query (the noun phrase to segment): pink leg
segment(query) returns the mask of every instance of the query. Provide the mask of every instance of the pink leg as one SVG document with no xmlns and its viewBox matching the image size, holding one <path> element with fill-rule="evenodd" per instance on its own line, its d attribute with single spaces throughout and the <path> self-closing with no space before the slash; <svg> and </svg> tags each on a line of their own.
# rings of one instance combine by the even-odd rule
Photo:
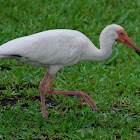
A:
<svg viewBox="0 0 140 140">
<path fill-rule="evenodd" d="M 45 99 L 44 91 L 45 89 L 45 84 L 47 79 L 49 75 L 48 71 L 47 73 L 46 71 L 46 75 L 44 76 L 44 80 L 43 78 L 41 85 L 40 83 L 40 95 L 42 107 L 42 112 L 43 118 L 44 118 L 48 121 L 46 122 L 50 122 L 48 119 L 47 113 L 46 112 Z"/>
<path fill-rule="evenodd" d="M 51 86 L 52 81 L 54 76 L 52 75 L 50 75 L 50 77 L 48 81 L 47 85 L 45 89 L 46 92 L 50 94 L 58 94 L 73 95 L 77 95 L 79 97 L 80 101 L 81 104 L 81 97 L 88 103 L 93 110 L 98 110 L 98 109 L 94 102 L 90 97 L 90 96 L 81 91 L 53 91 L 50 86 Z"/>
<path fill-rule="evenodd" d="M 46 88 L 45 87 L 45 92 L 49 93 L 50 92 L 52 91 L 51 86 L 51 85 L 54 75 L 50 75 Z"/>
</svg>

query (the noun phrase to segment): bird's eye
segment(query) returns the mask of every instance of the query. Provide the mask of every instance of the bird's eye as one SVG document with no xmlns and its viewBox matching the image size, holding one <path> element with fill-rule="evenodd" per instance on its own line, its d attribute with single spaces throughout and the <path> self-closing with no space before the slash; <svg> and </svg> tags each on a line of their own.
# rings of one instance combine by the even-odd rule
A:
<svg viewBox="0 0 140 140">
<path fill-rule="evenodd" d="M 118 33 L 121 35 L 123 35 L 123 32 Z"/>
</svg>

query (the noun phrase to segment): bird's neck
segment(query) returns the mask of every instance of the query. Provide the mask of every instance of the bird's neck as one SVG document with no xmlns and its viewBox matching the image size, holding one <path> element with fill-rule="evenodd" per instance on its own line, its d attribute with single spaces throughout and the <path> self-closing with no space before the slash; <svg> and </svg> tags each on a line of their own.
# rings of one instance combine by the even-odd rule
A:
<svg viewBox="0 0 140 140">
<path fill-rule="evenodd" d="M 87 61 L 103 61 L 107 59 L 111 56 L 112 52 L 112 47 L 115 42 L 115 40 L 110 40 L 109 38 L 105 37 L 100 37 L 100 49 L 98 49 L 98 48 L 93 45 L 95 44 L 90 43 L 89 45 L 88 54 Z"/>
<path fill-rule="evenodd" d="M 112 39 L 108 38 L 108 36 L 100 36 L 100 46 L 99 53 L 102 58 L 101 57 L 102 60 L 101 61 L 108 59 L 112 54 L 112 49 L 113 45 L 115 42 L 115 40 L 110 40 Z"/>
</svg>

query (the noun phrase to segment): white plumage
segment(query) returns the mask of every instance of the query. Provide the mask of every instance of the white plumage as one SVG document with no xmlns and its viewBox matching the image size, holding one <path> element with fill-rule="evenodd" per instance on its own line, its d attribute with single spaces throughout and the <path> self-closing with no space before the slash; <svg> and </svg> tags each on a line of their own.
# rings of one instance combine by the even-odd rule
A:
<svg viewBox="0 0 140 140">
<path fill-rule="evenodd" d="M 65 29 L 58 29 L 54 30 L 50 30 L 38 33 L 32 35 L 19 38 L 13 40 L 6 43 L 1 46 L 0 47 L 0 58 L 14 58 L 19 60 L 24 63 L 30 64 L 36 66 L 46 66 L 51 70 L 49 74 L 55 74 L 61 67 L 72 65 L 80 61 L 101 61 L 107 58 L 111 55 L 112 51 L 111 52 L 112 48 L 109 48 L 109 52 L 108 50 L 106 50 L 108 54 L 106 57 L 101 55 L 101 51 L 92 44 L 92 43 L 85 35 L 78 31 Z M 104 30 L 102 33 L 103 36 L 100 37 L 100 40 L 104 39 Z M 113 25 L 117 27 L 121 27 L 118 25 Z M 115 41 L 114 39 L 112 43 L 116 42 Z M 109 44 L 111 40 L 107 43 Z"/>
<path fill-rule="evenodd" d="M 140 55 L 140 51 L 132 41 L 128 37 L 126 33 L 122 27 L 118 25 L 114 24 L 108 26 L 101 32 L 100 39 L 100 49 L 96 48 L 94 44 L 82 33 L 78 31 L 73 30 L 63 29 L 50 30 L 23 37 L 15 39 L 4 44 L 0 46 L 0 59 L 10 59 L 12 58 L 17 59 L 24 63 L 30 64 L 36 66 L 43 66 L 47 67 L 47 72 L 40 86 L 40 92 L 41 96 L 42 108 L 43 117 L 44 117 L 48 120 L 46 113 L 45 103 L 44 96 L 44 91 L 45 91 L 51 94 L 62 94 L 75 95 L 79 96 L 80 102 L 81 100 L 81 96 L 92 108 L 93 109 L 98 109 L 94 103 L 89 96 L 82 92 L 58 91 L 53 91 L 50 87 L 53 77 L 54 74 L 63 67 L 75 64 L 76 63 L 82 61 L 102 61 L 107 59 L 112 53 L 112 47 L 116 40 L 117 41 L 126 44 Z M 47 79 L 50 75 L 46 88 L 45 89 L 45 84 Z"/>
</svg>

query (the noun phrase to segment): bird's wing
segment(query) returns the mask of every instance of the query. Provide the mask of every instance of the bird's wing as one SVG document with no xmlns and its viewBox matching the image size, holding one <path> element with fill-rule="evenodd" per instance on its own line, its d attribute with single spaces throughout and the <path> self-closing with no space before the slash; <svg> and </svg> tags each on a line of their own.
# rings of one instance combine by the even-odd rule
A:
<svg viewBox="0 0 140 140">
<path fill-rule="evenodd" d="M 23 62 L 28 63 L 39 63 L 43 65 L 54 65 L 58 64 L 63 65 L 71 65 L 71 63 L 75 63 L 81 60 L 80 59 L 80 58 L 84 50 L 85 45 L 84 42 L 85 41 L 82 33 L 73 31 L 72 30 L 65 32 L 67 31 L 61 31 L 61 30 L 54 33 L 50 32 L 48 36 L 48 34 L 47 32 L 43 32 L 29 36 L 16 39 L 8 42 L 3 45 L 2 44 L 2 49 L 0 46 L 0 54 L 13 58 L 16 58 Z"/>
</svg>

